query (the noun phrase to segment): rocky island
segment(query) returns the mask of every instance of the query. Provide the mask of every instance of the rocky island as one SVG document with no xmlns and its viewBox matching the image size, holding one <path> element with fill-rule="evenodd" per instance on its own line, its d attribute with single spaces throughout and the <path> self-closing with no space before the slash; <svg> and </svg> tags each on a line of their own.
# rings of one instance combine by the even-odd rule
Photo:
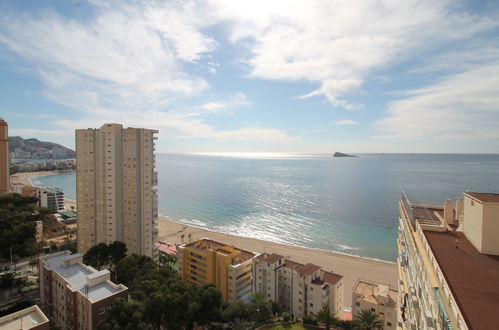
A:
<svg viewBox="0 0 499 330">
<path fill-rule="evenodd" d="M 354 155 L 351 155 L 339 152 L 335 152 L 333 156 L 334 157 L 358 157 Z"/>
</svg>

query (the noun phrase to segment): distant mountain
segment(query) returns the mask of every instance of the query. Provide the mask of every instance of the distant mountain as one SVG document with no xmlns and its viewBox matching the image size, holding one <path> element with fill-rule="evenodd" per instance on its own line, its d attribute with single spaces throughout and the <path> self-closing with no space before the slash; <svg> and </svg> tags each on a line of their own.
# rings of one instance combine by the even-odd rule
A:
<svg viewBox="0 0 499 330">
<path fill-rule="evenodd" d="M 75 151 L 56 143 L 40 141 L 37 139 L 25 139 L 19 136 L 9 137 L 9 151 L 11 159 L 60 159 L 75 158 Z"/>
<path fill-rule="evenodd" d="M 358 157 L 354 155 L 351 155 L 339 152 L 335 152 L 333 156 L 334 157 Z"/>
</svg>

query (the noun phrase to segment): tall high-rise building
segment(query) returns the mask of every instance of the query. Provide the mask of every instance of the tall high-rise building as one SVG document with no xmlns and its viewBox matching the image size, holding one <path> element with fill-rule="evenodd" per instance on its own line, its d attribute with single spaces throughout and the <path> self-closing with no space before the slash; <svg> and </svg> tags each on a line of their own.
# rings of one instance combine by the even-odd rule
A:
<svg viewBox="0 0 499 330">
<path fill-rule="evenodd" d="M 467 192 L 454 203 L 450 199 L 443 203 L 411 201 L 404 192 L 399 204 L 400 212 L 398 246 L 399 292 L 402 329 L 497 329 L 499 306 L 499 232 L 499 194 Z"/>
<path fill-rule="evenodd" d="M 9 159 L 8 136 L 8 125 L 6 121 L 2 118 L 0 118 L 0 193 L 5 193 L 9 191 L 9 183 L 10 179 L 9 166 Z"/>
<path fill-rule="evenodd" d="M 82 129 L 76 130 L 77 186 L 78 233 L 77 238 L 78 252 L 84 253 L 91 247 L 101 242 L 109 244 L 114 241 L 120 241 L 125 243 L 129 253 L 135 253 L 157 258 L 157 251 L 153 245 L 157 238 L 156 220 L 158 215 L 157 208 L 157 174 L 155 167 L 154 143 L 156 130 L 140 128 L 124 128 L 119 124 L 105 124 L 99 129 Z"/>
</svg>

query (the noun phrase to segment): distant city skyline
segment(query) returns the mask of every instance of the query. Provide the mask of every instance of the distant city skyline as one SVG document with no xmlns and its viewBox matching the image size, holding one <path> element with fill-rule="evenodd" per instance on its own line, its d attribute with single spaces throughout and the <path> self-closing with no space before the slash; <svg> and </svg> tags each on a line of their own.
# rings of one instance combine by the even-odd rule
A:
<svg viewBox="0 0 499 330">
<path fill-rule="evenodd" d="M 157 152 L 252 152 L 327 153 L 337 151 L 349 153 L 378 152 L 409 152 L 494 153 L 499 151 L 499 6 L 496 1 L 313 1 L 106 1 L 51 1 L 24 2 L 0 0 L 0 114 L 9 124 L 9 134 L 59 143 L 75 149 L 75 129 L 97 127 L 105 123 L 118 123 L 130 127 L 158 129 Z"/>
</svg>

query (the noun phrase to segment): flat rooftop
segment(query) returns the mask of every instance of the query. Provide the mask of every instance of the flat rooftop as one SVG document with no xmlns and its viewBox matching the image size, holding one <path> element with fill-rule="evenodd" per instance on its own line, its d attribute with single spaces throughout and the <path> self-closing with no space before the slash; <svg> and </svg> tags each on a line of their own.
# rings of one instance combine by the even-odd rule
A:
<svg viewBox="0 0 499 330">
<path fill-rule="evenodd" d="M 185 247 L 204 252 L 206 251 L 213 250 L 219 253 L 227 255 L 237 254 L 232 261 L 232 265 L 236 265 L 247 261 L 255 257 L 257 254 L 253 252 L 244 250 L 233 246 L 230 246 L 220 242 L 205 238 L 196 241 L 188 244 Z"/>
<path fill-rule="evenodd" d="M 91 301 L 94 302 L 104 299 L 126 289 L 124 286 L 115 286 L 113 282 L 105 281 L 92 285 L 87 285 L 87 279 L 91 280 L 110 273 L 108 270 L 97 271 L 91 267 L 83 265 L 80 261 L 67 266 L 63 265 L 65 260 L 77 259 L 81 259 L 81 254 L 75 254 L 71 255 L 58 253 L 42 259 L 48 263 L 48 268 L 57 273 L 65 279 L 66 279 L 71 289 L 79 291 Z"/>
<path fill-rule="evenodd" d="M 466 194 L 473 197 L 478 200 L 482 202 L 495 203 L 499 203 L 499 194 L 491 193 L 483 193 L 467 192 L 469 193 L 464 193 Z"/>
<path fill-rule="evenodd" d="M 493 329 L 498 327 L 499 297 L 499 256 L 495 256 L 482 254 L 470 243 L 462 232 L 451 231 L 441 232 L 422 230 L 454 296 L 461 312 L 469 328 L 478 329 Z M 458 242 L 456 249 L 456 238 Z"/>
<path fill-rule="evenodd" d="M 398 296 L 398 291 L 392 289 L 385 285 L 379 284 L 370 283 L 365 281 L 359 281 L 356 285 L 353 290 L 358 295 L 362 296 L 361 300 L 367 301 L 374 304 L 379 304 L 378 296 L 383 296 L 388 298 L 388 303 L 385 305 L 391 308 L 396 308 Z"/>
<path fill-rule="evenodd" d="M 49 322 L 49 320 L 38 307 L 36 304 L 27 308 L 0 318 L 0 329 L 5 330 L 12 330 L 29 329 Z"/>
</svg>

